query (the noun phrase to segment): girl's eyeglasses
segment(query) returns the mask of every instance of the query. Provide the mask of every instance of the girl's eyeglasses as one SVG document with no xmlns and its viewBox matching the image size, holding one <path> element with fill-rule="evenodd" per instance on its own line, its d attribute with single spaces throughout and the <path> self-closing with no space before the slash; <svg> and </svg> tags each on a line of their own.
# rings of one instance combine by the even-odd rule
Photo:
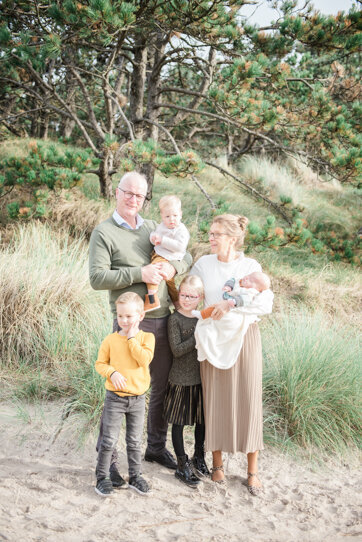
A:
<svg viewBox="0 0 362 542">
<path fill-rule="evenodd" d="M 181 293 L 180 292 L 179 297 L 186 300 L 187 299 L 191 300 L 195 300 L 199 298 L 200 296 L 201 295 L 194 296 Z"/>
</svg>

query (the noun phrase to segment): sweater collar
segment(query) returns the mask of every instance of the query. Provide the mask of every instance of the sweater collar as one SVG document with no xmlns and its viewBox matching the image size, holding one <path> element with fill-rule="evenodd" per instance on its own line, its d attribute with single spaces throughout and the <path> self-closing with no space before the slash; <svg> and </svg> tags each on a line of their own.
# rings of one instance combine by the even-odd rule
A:
<svg viewBox="0 0 362 542">
<path fill-rule="evenodd" d="M 132 228 L 124 218 L 120 216 L 116 209 L 112 216 L 116 223 L 120 226 L 122 226 L 128 229 L 138 229 L 143 225 L 144 221 L 144 220 L 138 213 L 136 216 L 136 227 Z"/>
</svg>

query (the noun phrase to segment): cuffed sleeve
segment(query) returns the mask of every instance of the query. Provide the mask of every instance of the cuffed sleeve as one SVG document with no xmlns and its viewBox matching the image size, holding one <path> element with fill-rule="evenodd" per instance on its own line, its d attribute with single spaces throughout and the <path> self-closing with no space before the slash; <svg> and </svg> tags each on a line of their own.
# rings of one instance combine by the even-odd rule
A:
<svg viewBox="0 0 362 542">
<path fill-rule="evenodd" d="M 175 268 L 177 275 L 181 275 L 187 272 L 190 268 L 192 264 L 192 258 L 191 254 L 187 253 L 186 253 L 184 257 L 181 261 L 177 261 L 173 260 L 168 262 Z"/>
</svg>

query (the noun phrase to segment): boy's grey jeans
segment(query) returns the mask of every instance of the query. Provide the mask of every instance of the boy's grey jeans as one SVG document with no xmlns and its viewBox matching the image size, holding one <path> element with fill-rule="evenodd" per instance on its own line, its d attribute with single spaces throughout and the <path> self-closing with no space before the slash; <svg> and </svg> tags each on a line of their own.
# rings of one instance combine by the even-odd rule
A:
<svg viewBox="0 0 362 542">
<path fill-rule="evenodd" d="M 129 472 L 129 477 L 141 474 L 141 447 L 145 409 L 145 394 L 138 396 L 121 397 L 107 389 L 102 418 L 102 437 L 99 443 L 98 456 L 96 471 L 97 480 L 109 476 L 112 453 L 117 444 L 122 423 L 123 416 L 125 415 L 126 421 L 126 441 Z"/>
</svg>

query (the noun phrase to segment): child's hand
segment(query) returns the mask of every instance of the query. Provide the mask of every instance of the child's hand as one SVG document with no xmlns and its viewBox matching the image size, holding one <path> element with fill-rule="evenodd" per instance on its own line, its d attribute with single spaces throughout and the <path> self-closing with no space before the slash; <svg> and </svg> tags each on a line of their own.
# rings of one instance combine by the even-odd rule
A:
<svg viewBox="0 0 362 542">
<path fill-rule="evenodd" d="M 127 333 L 127 339 L 133 338 L 138 333 L 139 329 L 139 321 L 133 322 L 129 329 Z"/>
<path fill-rule="evenodd" d="M 126 388 L 126 384 L 127 380 L 124 376 L 119 373 L 120 372 L 115 371 L 111 376 L 110 378 L 114 387 L 116 391 L 121 391 L 121 390 Z"/>
<path fill-rule="evenodd" d="M 162 241 L 162 237 L 161 236 L 157 234 L 153 234 L 153 239 L 152 241 L 155 246 L 160 245 Z"/>
<path fill-rule="evenodd" d="M 233 289 L 229 286 L 224 286 L 222 289 L 222 291 L 229 292 L 233 291 L 231 290 Z"/>
</svg>

